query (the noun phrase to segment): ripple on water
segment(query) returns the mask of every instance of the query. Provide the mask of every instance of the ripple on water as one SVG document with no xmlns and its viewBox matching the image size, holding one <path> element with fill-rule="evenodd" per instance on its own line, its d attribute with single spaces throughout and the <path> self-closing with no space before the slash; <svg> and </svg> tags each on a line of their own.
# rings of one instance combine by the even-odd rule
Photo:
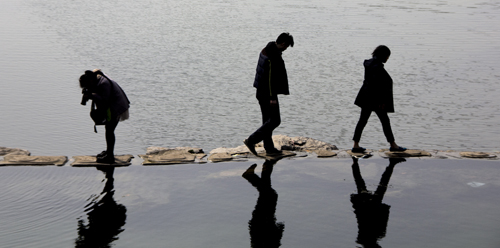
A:
<svg viewBox="0 0 500 248">
<path fill-rule="evenodd" d="M 81 168 L 46 166 L 41 167 L 2 167 L 0 175 L 1 188 L 0 195 L 0 215 L 2 219 L 0 226 L 0 238 L 4 244 L 10 243 L 15 247 L 29 247 L 29 244 L 37 244 L 31 247 L 42 247 L 39 242 L 43 241 L 49 247 L 50 242 L 54 243 L 68 242 L 69 237 L 75 238 L 78 217 L 83 215 L 84 208 L 90 195 L 101 192 L 102 188 L 101 182 L 103 177 L 102 173 L 97 171 L 93 168 Z"/>
</svg>

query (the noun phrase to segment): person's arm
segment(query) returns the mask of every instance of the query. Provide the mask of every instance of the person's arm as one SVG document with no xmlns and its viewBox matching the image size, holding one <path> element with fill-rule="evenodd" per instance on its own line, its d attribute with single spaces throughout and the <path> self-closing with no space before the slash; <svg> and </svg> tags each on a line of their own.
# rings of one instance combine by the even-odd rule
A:
<svg viewBox="0 0 500 248">
<path fill-rule="evenodd" d="M 103 77 L 102 76 L 99 83 L 98 83 L 96 92 L 92 92 L 92 99 L 95 100 L 97 105 L 101 107 L 105 107 L 109 106 L 109 102 L 111 93 L 111 82 L 107 78 Z"/>
<path fill-rule="evenodd" d="M 273 91 L 273 79 L 272 75 L 273 75 L 272 67 L 272 63 L 270 59 L 269 60 L 269 74 L 268 83 L 269 91 L 270 101 L 270 105 L 273 106 L 277 105 L 277 96 Z"/>
</svg>

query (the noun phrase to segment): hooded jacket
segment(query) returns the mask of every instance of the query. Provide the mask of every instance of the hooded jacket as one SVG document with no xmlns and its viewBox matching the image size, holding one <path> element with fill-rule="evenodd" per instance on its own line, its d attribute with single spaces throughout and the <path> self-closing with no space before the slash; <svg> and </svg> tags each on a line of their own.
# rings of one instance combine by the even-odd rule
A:
<svg viewBox="0 0 500 248">
<path fill-rule="evenodd" d="M 273 100 L 277 99 L 277 95 L 280 94 L 289 95 L 288 80 L 284 61 L 282 58 L 282 52 L 277 48 L 276 43 L 273 41 L 268 43 L 266 47 L 261 52 L 259 56 L 258 64 L 257 64 L 255 80 L 253 85 L 257 90 L 257 98 L 263 100 L 268 99 Z"/>
<path fill-rule="evenodd" d="M 98 81 L 96 89 L 96 95 L 94 99 L 98 108 L 110 109 L 111 118 L 113 119 L 117 117 L 129 109 L 129 101 L 125 93 L 119 85 L 113 80 L 109 79 L 105 76 L 98 75 Z"/>
<path fill-rule="evenodd" d="M 363 84 L 355 100 L 354 104 L 362 108 L 367 108 L 373 110 L 379 110 L 379 106 L 385 105 L 383 111 L 390 113 L 394 113 L 393 90 L 393 80 L 384 68 L 384 64 L 378 59 L 376 57 L 364 61 L 365 72 Z"/>
</svg>

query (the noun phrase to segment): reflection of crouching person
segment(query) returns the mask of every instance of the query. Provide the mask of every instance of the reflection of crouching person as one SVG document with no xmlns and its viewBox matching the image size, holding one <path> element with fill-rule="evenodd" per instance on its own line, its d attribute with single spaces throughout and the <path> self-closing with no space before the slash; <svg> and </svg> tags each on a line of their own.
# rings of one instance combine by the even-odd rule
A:
<svg viewBox="0 0 500 248">
<path fill-rule="evenodd" d="M 106 150 L 97 155 L 97 163 L 115 163 L 114 155 L 115 137 L 114 131 L 119 122 L 129 118 L 129 101 L 125 93 L 119 85 L 114 81 L 105 76 L 100 70 L 97 69 L 93 71 L 88 70 L 79 78 L 80 86 L 84 91 L 83 99 L 92 99 L 98 110 L 105 110 L 106 115 L 105 128 L 105 134 L 107 147 Z"/>
</svg>

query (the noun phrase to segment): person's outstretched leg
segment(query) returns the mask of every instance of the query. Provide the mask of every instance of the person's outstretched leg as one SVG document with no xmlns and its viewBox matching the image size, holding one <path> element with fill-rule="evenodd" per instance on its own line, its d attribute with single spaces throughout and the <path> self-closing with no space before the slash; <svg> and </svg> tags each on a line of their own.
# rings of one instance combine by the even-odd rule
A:
<svg viewBox="0 0 500 248">
<path fill-rule="evenodd" d="M 387 112 L 383 111 L 376 111 L 376 113 L 382 124 L 384 134 L 388 142 L 390 143 L 391 151 L 404 151 L 407 149 L 406 148 L 398 146 L 395 141 L 390 122 Z"/>
<path fill-rule="evenodd" d="M 263 125 L 258 129 L 251 135 L 249 137 L 245 142 L 245 143 L 249 149 L 261 141 L 263 141 L 266 151 L 275 150 L 273 141 L 272 140 L 272 133 L 275 128 L 279 126 L 281 122 L 280 115 L 279 107 L 279 103 L 273 106 L 270 104 L 270 100 L 258 100 L 261 108 Z"/>
</svg>

